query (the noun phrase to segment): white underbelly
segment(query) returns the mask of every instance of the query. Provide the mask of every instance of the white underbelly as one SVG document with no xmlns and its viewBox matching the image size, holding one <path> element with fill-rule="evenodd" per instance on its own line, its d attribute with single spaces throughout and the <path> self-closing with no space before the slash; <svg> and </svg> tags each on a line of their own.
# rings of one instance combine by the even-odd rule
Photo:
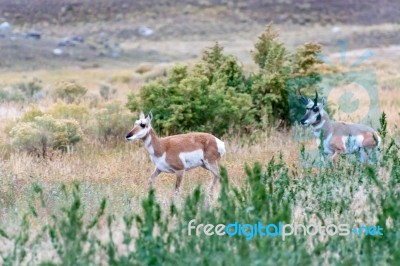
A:
<svg viewBox="0 0 400 266">
<path fill-rule="evenodd" d="M 359 150 L 362 146 L 362 141 L 363 143 L 364 137 L 360 135 L 358 136 L 344 136 L 343 135 L 342 140 L 346 149 L 345 153 L 353 153 L 359 151 Z"/>
<path fill-rule="evenodd" d="M 204 164 L 204 154 L 203 150 L 199 149 L 191 152 L 182 152 L 179 154 L 179 158 L 180 158 L 184 166 L 185 170 L 194 169 L 192 168 L 198 167 Z"/>
</svg>

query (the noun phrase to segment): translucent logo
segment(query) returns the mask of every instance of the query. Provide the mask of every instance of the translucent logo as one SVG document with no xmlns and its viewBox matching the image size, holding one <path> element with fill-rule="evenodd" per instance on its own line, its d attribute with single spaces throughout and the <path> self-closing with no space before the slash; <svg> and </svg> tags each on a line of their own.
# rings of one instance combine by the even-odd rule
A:
<svg viewBox="0 0 400 266">
<path fill-rule="evenodd" d="M 292 79 L 288 81 L 287 86 L 290 113 L 292 125 L 292 135 L 299 142 L 307 144 L 300 157 L 302 166 L 305 167 L 312 167 L 321 162 L 320 153 L 316 146 L 309 144 L 310 140 L 317 138 L 312 133 L 310 128 L 304 128 L 299 125 L 300 118 L 306 111 L 304 104 L 299 104 L 299 90 L 306 93 L 308 92 L 308 96 L 313 99 L 316 89 L 322 100 L 322 96 L 328 104 L 326 108 L 331 120 L 352 123 L 364 124 L 376 129 L 378 128 L 380 115 L 379 108 L 379 99 L 377 81 L 375 69 L 362 69 L 362 63 L 373 55 L 369 49 L 359 55 L 354 52 L 348 53 L 346 41 L 339 42 L 340 54 L 335 62 L 339 60 L 339 64 L 333 64 L 335 56 L 328 57 L 323 54 L 319 55 L 319 59 L 333 70 L 331 74 L 322 74 L 320 81 L 315 87 L 301 87 L 301 84 L 309 84 L 310 77 L 301 77 Z"/>
</svg>

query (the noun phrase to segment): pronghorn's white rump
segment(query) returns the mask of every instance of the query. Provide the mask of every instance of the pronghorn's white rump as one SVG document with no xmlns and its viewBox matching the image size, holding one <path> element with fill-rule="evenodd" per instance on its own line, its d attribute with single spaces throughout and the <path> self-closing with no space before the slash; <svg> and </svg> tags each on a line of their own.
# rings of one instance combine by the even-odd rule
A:
<svg viewBox="0 0 400 266">
<path fill-rule="evenodd" d="M 214 176 L 211 188 L 212 188 L 219 176 L 219 161 L 225 152 L 225 145 L 221 140 L 210 134 L 206 133 L 192 133 L 176 135 L 163 138 L 159 138 L 151 126 L 152 116 L 151 111 L 146 118 L 142 112 L 140 115 L 140 119 L 136 121 L 133 128 L 126 136 L 126 140 L 131 141 L 141 139 L 144 143 L 144 145 L 150 155 L 151 161 L 157 166 L 149 179 L 149 183 L 152 188 L 154 178 L 162 172 L 175 173 L 177 177 L 175 189 L 178 190 L 185 171 L 198 167 L 202 167 L 210 171 Z"/>
<path fill-rule="evenodd" d="M 225 154 L 225 146 L 224 142 L 223 142 L 217 138 L 215 137 L 218 149 L 218 151 L 221 157 Z"/>
<path fill-rule="evenodd" d="M 376 147 L 380 145 L 381 139 L 376 131 L 367 125 L 331 121 L 324 109 L 325 103 L 323 99 L 321 103 L 318 103 L 318 94 L 317 92 L 314 101 L 308 98 L 302 97 L 301 100 L 305 105 L 307 110 L 304 116 L 301 120 L 301 124 L 305 126 L 312 126 L 314 135 L 318 138 L 323 134 L 323 143 L 324 153 L 331 154 L 333 161 L 337 159 L 338 154 L 349 154 L 359 152 L 361 162 L 367 163 L 371 154 Z"/>
</svg>

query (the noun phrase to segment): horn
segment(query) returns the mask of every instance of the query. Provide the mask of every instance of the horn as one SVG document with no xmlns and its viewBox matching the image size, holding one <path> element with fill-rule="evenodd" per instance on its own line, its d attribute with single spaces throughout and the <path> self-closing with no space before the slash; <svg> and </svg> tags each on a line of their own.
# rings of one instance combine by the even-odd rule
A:
<svg viewBox="0 0 400 266">
<path fill-rule="evenodd" d="M 316 90 L 316 96 L 314 100 L 314 105 L 317 105 L 318 99 L 318 93 Z"/>
</svg>

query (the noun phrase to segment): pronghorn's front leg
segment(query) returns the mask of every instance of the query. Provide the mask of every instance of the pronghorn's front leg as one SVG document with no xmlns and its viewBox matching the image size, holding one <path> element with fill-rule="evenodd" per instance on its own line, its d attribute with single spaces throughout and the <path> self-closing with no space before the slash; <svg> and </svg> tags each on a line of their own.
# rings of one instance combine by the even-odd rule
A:
<svg viewBox="0 0 400 266">
<path fill-rule="evenodd" d="M 341 137 L 335 136 L 331 139 L 330 146 L 331 147 L 333 151 L 332 160 L 333 163 L 337 163 L 340 154 L 346 154 L 346 147 Z"/>
<path fill-rule="evenodd" d="M 155 177 L 156 177 L 162 172 L 156 167 L 155 169 L 149 178 L 149 185 L 150 189 L 153 188 L 153 185 Z"/>
<path fill-rule="evenodd" d="M 335 151 L 332 155 L 332 162 L 336 163 L 338 161 L 338 157 L 339 155 L 337 151 Z"/>
</svg>

